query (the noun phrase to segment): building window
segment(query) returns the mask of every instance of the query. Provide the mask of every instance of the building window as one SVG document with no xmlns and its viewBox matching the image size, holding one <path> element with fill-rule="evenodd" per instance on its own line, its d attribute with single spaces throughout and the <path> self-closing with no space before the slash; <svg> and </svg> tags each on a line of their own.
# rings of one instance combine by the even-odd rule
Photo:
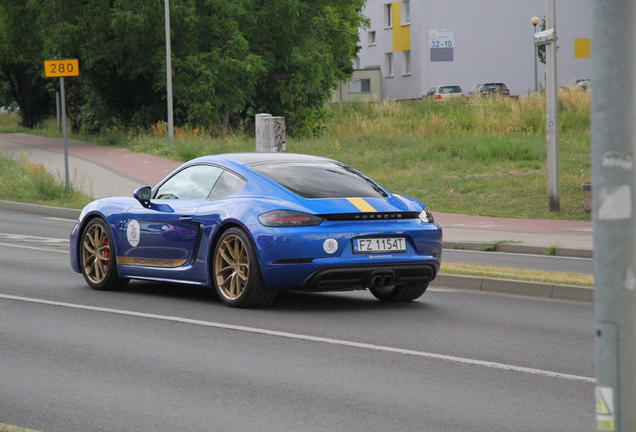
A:
<svg viewBox="0 0 636 432">
<path fill-rule="evenodd" d="M 355 58 L 352 63 L 353 63 L 352 65 L 354 69 L 361 69 L 361 60 L 359 56 Z"/>
<path fill-rule="evenodd" d="M 386 53 L 385 56 L 385 76 L 388 77 L 392 77 L 393 75 L 393 53 Z"/>
<path fill-rule="evenodd" d="M 348 87 L 350 93 L 371 93 L 371 79 L 350 79 Z"/>
<path fill-rule="evenodd" d="M 410 75 L 411 73 L 411 55 L 410 50 L 405 50 L 407 51 L 403 51 L 403 75 Z"/>
<path fill-rule="evenodd" d="M 404 25 L 409 25 L 410 23 L 410 0 L 405 0 L 401 2 L 401 24 Z"/>
<path fill-rule="evenodd" d="M 369 31 L 368 34 L 368 45 L 376 45 L 376 32 L 374 31 Z"/>
<path fill-rule="evenodd" d="M 392 4 L 389 3 L 384 5 L 384 17 L 385 27 L 387 28 L 391 28 L 392 26 Z"/>
</svg>

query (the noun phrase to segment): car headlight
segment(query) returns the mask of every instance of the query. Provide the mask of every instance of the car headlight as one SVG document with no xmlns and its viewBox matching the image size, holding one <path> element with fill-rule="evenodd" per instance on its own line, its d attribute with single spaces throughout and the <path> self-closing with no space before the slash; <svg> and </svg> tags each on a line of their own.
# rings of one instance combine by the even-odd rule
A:
<svg viewBox="0 0 636 432">
<path fill-rule="evenodd" d="M 434 223 L 434 218 L 432 212 L 426 207 L 424 207 L 424 208 L 419 215 L 419 219 L 424 223 Z"/>
<path fill-rule="evenodd" d="M 288 210 L 275 210 L 261 214 L 258 218 L 263 225 L 270 227 L 280 227 L 303 226 L 315 226 L 320 224 L 324 220 L 320 217 L 301 212 Z"/>
</svg>

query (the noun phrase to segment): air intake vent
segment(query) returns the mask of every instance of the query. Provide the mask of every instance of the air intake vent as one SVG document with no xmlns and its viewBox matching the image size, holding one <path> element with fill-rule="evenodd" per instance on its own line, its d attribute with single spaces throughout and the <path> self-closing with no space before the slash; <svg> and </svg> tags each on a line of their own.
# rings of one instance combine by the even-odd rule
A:
<svg viewBox="0 0 636 432">
<path fill-rule="evenodd" d="M 328 221 L 353 221 L 386 220 L 416 219 L 417 219 L 419 214 L 418 212 L 370 212 L 366 213 L 349 213 L 337 214 L 317 215 Z"/>
</svg>

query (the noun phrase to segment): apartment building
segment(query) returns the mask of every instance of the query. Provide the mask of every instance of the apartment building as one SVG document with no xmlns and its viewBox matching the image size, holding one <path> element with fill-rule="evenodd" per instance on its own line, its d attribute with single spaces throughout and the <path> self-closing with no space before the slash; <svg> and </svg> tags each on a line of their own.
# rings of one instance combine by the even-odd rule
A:
<svg viewBox="0 0 636 432">
<path fill-rule="evenodd" d="M 355 71 L 352 83 L 340 87 L 338 100 L 352 100 L 375 99 L 391 99 L 396 100 L 421 98 L 432 86 L 458 84 L 467 94 L 482 82 L 504 82 L 513 96 L 522 94 L 535 89 L 535 64 L 534 27 L 531 21 L 534 16 L 545 19 L 545 0 L 408 0 L 389 2 L 385 0 L 368 0 L 363 12 L 370 20 L 370 27 L 359 30 L 361 50 L 354 64 Z M 558 86 L 565 86 L 579 79 L 591 78 L 590 46 L 591 26 L 591 0 L 556 0 L 557 64 Z M 537 80 L 540 86 L 545 83 L 545 66 L 537 61 Z M 370 72 L 379 69 L 379 76 Z M 539 23 L 535 31 L 542 30 Z"/>
</svg>

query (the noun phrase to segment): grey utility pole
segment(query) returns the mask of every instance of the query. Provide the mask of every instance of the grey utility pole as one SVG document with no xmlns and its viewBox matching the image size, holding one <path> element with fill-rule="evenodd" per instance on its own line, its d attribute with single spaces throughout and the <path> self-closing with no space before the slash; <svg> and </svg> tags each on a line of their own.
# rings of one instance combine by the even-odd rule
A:
<svg viewBox="0 0 636 432">
<path fill-rule="evenodd" d="M 596 344 L 596 414 L 598 431 L 636 432 L 636 218 L 634 214 L 636 175 L 634 164 L 636 147 L 636 2 L 619 0 L 593 0 L 592 56 L 593 60 L 592 133 L 594 239 Z"/>
<path fill-rule="evenodd" d="M 166 65 L 167 87 L 167 105 L 168 131 L 169 139 L 174 139 L 173 109 L 173 100 L 172 77 L 171 50 L 170 25 L 170 19 L 169 0 L 165 0 L 165 23 L 166 45 Z"/>
<path fill-rule="evenodd" d="M 546 29 L 553 29 L 553 38 L 546 45 L 546 118 L 548 189 L 548 209 L 551 213 L 560 211 L 559 181 L 559 165 L 558 160 L 559 156 L 558 133 L 558 98 L 556 54 L 557 48 L 556 9 L 555 0 L 546 0 Z"/>
<path fill-rule="evenodd" d="M 538 48 L 536 44 L 534 46 L 534 85 L 535 83 L 534 90 L 536 92 L 538 92 L 538 71 L 537 66 Z M 536 34 L 536 27 L 539 22 L 539 18 L 535 16 L 531 18 L 531 24 L 532 22 L 534 28 L 534 32 L 532 33 Z"/>
</svg>

